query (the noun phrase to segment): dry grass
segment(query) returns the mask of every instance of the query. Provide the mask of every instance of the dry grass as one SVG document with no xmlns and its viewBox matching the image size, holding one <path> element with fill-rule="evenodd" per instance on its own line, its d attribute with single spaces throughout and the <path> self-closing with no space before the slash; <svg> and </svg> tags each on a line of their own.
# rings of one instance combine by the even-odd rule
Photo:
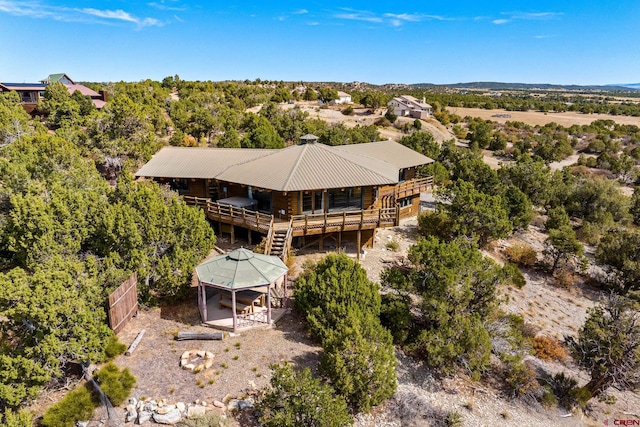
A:
<svg viewBox="0 0 640 427">
<path fill-rule="evenodd" d="M 553 113 L 547 113 L 530 111 L 526 112 L 512 111 L 507 111 L 502 109 L 488 110 L 477 108 L 448 107 L 447 110 L 462 117 L 469 116 L 476 117 L 501 123 L 508 121 L 520 121 L 532 125 L 543 125 L 554 122 L 566 127 L 577 125 L 589 124 L 595 120 L 612 120 L 617 123 L 622 124 L 631 124 L 640 126 L 640 117 L 622 116 L 615 116 L 603 114 L 584 114 L 575 112 Z M 512 116 L 508 118 L 500 117 L 492 117 L 497 114 L 507 114 Z"/>
</svg>

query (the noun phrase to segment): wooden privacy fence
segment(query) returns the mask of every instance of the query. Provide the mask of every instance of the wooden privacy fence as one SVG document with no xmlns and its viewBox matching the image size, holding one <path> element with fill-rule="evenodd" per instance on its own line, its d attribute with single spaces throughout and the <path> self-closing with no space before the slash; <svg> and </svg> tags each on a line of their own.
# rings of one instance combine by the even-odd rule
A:
<svg viewBox="0 0 640 427">
<path fill-rule="evenodd" d="M 130 277 L 119 286 L 114 292 L 109 295 L 108 302 L 108 307 L 109 325 L 116 335 L 121 331 L 128 322 L 138 312 L 137 285 L 137 274 L 133 273 Z"/>
</svg>

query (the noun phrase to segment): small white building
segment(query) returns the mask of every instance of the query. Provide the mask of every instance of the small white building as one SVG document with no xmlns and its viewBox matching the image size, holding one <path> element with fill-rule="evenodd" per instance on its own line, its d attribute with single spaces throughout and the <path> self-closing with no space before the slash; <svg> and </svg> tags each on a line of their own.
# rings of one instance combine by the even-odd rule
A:
<svg viewBox="0 0 640 427">
<path fill-rule="evenodd" d="M 350 94 L 340 91 L 338 91 L 338 99 L 334 100 L 331 101 L 330 104 L 352 104 L 352 99 Z"/>
<path fill-rule="evenodd" d="M 420 119 L 428 118 L 432 116 L 432 109 L 431 105 L 426 103 L 424 97 L 421 101 L 410 95 L 402 95 L 389 101 L 388 106 L 392 108 L 395 115 L 405 117 L 410 117 Z"/>
</svg>

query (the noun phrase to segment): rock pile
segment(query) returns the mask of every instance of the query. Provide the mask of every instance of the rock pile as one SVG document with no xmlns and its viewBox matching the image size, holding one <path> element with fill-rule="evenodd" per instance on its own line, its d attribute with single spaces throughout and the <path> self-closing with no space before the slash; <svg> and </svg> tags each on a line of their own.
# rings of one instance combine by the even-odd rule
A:
<svg viewBox="0 0 640 427">
<path fill-rule="evenodd" d="M 173 425 L 180 421 L 183 417 L 192 418 L 204 415 L 208 408 L 206 401 L 197 401 L 192 404 L 186 404 L 182 402 L 178 402 L 174 404 L 168 404 L 164 399 L 147 401 L 134 398 L 130 398 L 129 403 L 125 409 L 126 413 L 125 418 L 125 422 L 132 422 L 140 425 L 150 422 L 154 422 L 158 424 Z"/>
</svg>

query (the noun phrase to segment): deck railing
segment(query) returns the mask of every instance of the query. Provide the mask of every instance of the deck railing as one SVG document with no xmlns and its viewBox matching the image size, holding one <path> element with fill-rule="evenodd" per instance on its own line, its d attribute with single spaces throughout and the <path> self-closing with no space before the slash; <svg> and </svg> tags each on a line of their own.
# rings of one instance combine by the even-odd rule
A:
<svg viewBox="0 0 640 427">
<path fill-rule="evenodd" d="M 292 236 L 301 236 L 306 235 L 345 231 L 353 231 L 367 229 L 372 229 L 382 227 L 388 227 L 396 225 L 398 220 L 398 208 L 383 208 L 375 209 L 315 214 L 297 215 L 292 216 L 291 221 Z"/>
<path fill-rule="evenodd" d="M 212 201 L 207 198 L 202 198 L 190 196 L 185 196 L 184 199 L 187 204 L 201 207 L 210 219 L 228 224 L 236 225 L 245 228 L 267 234 L 271 228 L 273 221 L 273 215 L 266 214 L 259 212 L 233 206 Z"/>
<path fill-rule="evenodd" d="M 422 192 L 428 191 L 429 189 L 433 187 L 433 176 L 429 176 L 427 177 L 423 177 L 402 182 L 396 185 L 387 191 L 380 194 L 379 197 L 393 195 L 396 200 L 413 196 Z"/>
</svg>

